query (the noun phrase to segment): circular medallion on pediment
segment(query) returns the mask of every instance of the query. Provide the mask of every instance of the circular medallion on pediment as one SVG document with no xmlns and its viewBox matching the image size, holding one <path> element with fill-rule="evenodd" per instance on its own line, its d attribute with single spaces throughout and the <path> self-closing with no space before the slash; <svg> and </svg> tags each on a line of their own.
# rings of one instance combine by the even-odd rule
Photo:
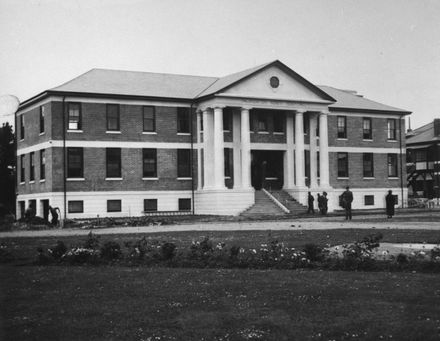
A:
<svg viewBox="0 0 440 341">
<path fill-rule="evenodd" d="M 280 84 L 279 78 L 275 76 L 272 76 L 270 79 L 270 86 L 273 88 L 278 88 Z"/>
</svg>

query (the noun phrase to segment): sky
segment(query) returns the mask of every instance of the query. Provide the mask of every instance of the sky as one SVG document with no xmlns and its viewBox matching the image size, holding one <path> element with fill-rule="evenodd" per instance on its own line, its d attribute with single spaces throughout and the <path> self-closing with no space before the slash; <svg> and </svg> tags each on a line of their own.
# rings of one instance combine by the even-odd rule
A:
<svg viewBox="0 0 440 341">
<path fill-rule="evenodd" d="M 222 76 L 277 59 L 314 84 L 358 91 L 367 98 L 412 112 L 410 125 L 413 129 L 440 117 L 440 1 L 435 0 L 175 0 L 0 0 L 0 96 L 10 94 L 23 101 L 39 93 L 68 81 L 93 68 L 102 68 L 209 76 Z M 0 122 L 11 121 L 14 116 L 1 116 Z"/>
</svg>

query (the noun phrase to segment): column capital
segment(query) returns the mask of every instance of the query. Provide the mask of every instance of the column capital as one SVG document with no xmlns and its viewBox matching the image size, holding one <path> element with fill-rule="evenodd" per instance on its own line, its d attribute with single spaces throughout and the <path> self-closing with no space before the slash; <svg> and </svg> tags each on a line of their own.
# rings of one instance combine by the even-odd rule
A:
<svg viewBox="0 0 440 341">
<path fill-rule="evenodd" d="M 299 110 L 295 110 L 295 114 L 303 114 L 308 111 L 304 109 L 297 109 Z"/>
<path fill-rule="evenodd" d="M 248 111 L 254 108 L 251 106 L 243 106 L 242 105 L 241 110 L 246 110 Z"/>
<path fill-rule="evenodd" d="M 322 115 L 329 115 L 329 111 L 327 110 L 322 110 L 324 111 L 320 111 L 319 113 L 320 117 Z"/>
<path fill-rule="evenodd" d="M 227 107 L 224 105 L 212 105 L 212 107 L 214 110 L 219 109 L 223 109 Z"/>
</svg>

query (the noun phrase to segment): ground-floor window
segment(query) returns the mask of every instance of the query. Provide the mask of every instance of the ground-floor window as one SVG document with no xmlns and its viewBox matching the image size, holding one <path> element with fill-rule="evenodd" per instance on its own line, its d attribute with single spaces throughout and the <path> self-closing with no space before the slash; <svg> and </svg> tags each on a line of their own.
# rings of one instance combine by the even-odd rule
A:
<svg viewBox="0 0 440 341">
<path fill-rule="evenodd" d="M 374 195 L 365 195 L 364 198 L 364 205 L 366 206 L 370 206 L 374 205 Z"/>
<path fill-rule="evenodd" d="M 83 205 L 83 201 L 68 201 L 68 213 L 82 213 L 84 212 Z"/>
<path fill-rule="evenodd" d="M 187 198 L 179 198 L 178 205 L 179 203 L 179 211 L 190 211 L 191 209 L 191 199 Z"/>
<path fill-rule="evenodd" d="M 157 199 L 144 199 L 144 211 L 147 212 L 156 212 L 157 210 Z"/>
<path fill-rule="evenodd" d="M 107 200 L 107 212 L 121 212 L 121 200 Z"/>
</svg>

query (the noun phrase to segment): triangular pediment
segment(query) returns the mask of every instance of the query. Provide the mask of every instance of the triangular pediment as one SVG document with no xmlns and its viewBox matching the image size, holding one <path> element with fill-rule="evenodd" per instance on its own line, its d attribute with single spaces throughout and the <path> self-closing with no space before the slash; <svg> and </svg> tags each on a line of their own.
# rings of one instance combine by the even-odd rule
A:
<svg viewBox="0 0 440 341">
<path fill-rule="evenodd" d="M 334 102 L 334 99 L 329 95 L 308 81 L 280 62 L 277 61 L 268 65 L 263 68 L 256 71 L 220 90 L 215 94 L 237 97 L 260 98 L 293 101 L 322 102 Z"/>
</svg>

